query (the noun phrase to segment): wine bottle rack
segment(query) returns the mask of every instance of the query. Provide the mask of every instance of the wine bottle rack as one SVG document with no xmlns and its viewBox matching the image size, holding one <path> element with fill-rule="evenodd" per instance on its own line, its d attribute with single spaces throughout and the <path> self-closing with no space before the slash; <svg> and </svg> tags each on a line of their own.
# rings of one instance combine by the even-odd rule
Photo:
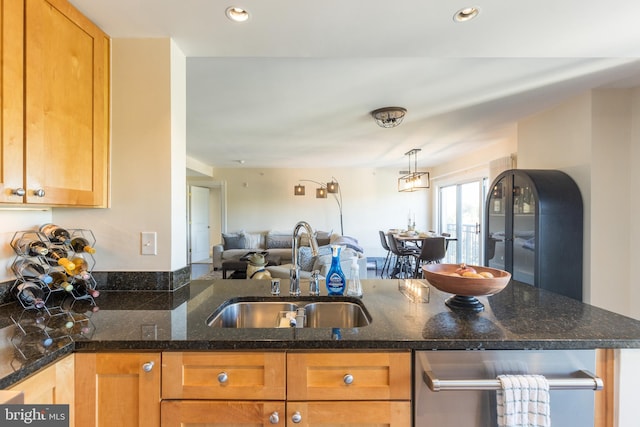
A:
<svg viewBox="0 0 640 427">
<path fill-rule="evenodd" d="M 17 278 L 11 288 L 11 293 L 17 295 L 17 287 L 26 282 L 37 284 L 43 295 L 43 306 L 36 306 L 16 297 L 23 310 L 11 317 L 16 329 L 10 339 L 15 351 L 15 357 L 21 361 L 29 361 L 43 356 L 79 339 L 90 338 L 96 330 L 91 317 L 98 308 L 93 297 L 97 296 L 96 283 L 92 273 L 96 262 L 93 254 L 72 246 L 70 242 L 52 242 L 40 231 L 28 230 L 15 232 L 10 244 L 16 255 L 11 267 Z M 24 242 L 35 242 L 36 246 L 46 246 L 48 250 L 54 247 L 63 249 L 62 254 L 72 262 L 76 260 L 75 264 L 85 264 L 86 271 L 69 271 L 64 267 L 47 259 L 46 255 L 30 253 Z M 67 229 L 71 239 L 81 238 L 87 242 L 89 247 L 95 247 L 96 240 L 92 231 L 87 229 Z M 74 288 L 69 290 L 47 284 L 47 277 L 56 272 L 66 272 L 66 281 Z M 21 269 L 23 263 L 31 263 L 29 270 Z M 85 262 L 78 262 L 79 257 Z M 82 291 L 77 288 L 87 287 Z"/>
</svg>

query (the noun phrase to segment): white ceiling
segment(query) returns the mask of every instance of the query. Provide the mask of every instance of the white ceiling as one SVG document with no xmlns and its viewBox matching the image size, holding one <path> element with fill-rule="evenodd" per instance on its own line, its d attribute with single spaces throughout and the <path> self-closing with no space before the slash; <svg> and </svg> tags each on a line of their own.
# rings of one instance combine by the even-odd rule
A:
<svg viewBox="0 0 640 427">
<path fill-rule="evenodd" d="M 471 4 L 456 0 L 330 0 L 318 1 L 268 0 L 69 0 L 112 37 L 172 37 L 187 57 L 187 155 L 216 167 L 407 167 L 406 151 L 420 147 L 419 167 L 427 168 L 509 136 L 517 120 L 591 88 L 640 86 L 640 2 L 629 0 L 588 1 L 580 0 L 478 0 Z M 401 126 L 389 130 L 378 127 L 368 112 L 385 106 L 400 106 L 409 110 Z M 451 19 L 458 8 L 478 5 L 481 14 L 473 21 L 458 24 Z M 224 16 L 228 5 L 246 8 L 252 16 L 246 23 L 233 23 Z"/>
</svg>

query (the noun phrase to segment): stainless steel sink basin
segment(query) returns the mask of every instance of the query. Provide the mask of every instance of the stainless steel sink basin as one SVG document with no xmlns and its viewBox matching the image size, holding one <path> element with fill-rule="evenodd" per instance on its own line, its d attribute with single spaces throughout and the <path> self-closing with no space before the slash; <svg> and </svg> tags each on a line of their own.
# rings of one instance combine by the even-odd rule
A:
<svg viewBox="0 0 640 427">
<path fill-rule="evenodd" d="M 324 327 L 335 328 L 355 328 L 369 325 L 370 319 L 368 315 L 359 304 L 352 302 L 316 302 L 305 305 L 305 314 L 306 318 L 305 327 L 314 328 L 320 328 Z"/>
<path fill-rule="evenodd" d="M 289 327 L 294 326 L 288 319 L 295 319 L 297 314 L 303 314 L 297 309 L 304 308 L 304 320 L 302 325 L 297 323 L 297 327 L 312 328 L 354 328 L 366 326 L 371 323 L 371 317 L 366 308 L 360 300 L 354 298 L 350 300 L 337 300 L 333 297 L 317 297 L 312 300 L 303 300 L 283 301 L 278 298 L 255 300 L 229 301 L 218 307 L 206 322 L 210 327 L 225 328 L 268 328 Z M 299 323 L 301 318 L 297 317 Z"/>
</svg>

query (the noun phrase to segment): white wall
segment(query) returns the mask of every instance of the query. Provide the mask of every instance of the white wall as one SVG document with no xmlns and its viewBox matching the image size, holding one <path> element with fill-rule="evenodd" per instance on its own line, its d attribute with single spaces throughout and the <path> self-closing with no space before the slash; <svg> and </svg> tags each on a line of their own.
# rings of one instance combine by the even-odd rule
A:
<svg viewBox="0 0 640 427">
<path fill-rule="evenodd" d="M 173 271 L 186 265 L 186 184 L 185 127 L 186 59 L 170 39 L 112 39 L 112 106 L 111 209 L 53 209 L 53 221 L 65 227 L 92 229 L 97 238 L 96 271 Z M 158 241 L 158 255 L 140 255 L 140 235 L 141 231 L 156 231 Z"/>
<path fill-rule="evenodd" d="M 555 107 L 521 121 L 519 125 L 518 144 L 518 162 L 520 168 L 553 168 L 563 170 L 573 177 L 580 189 L 583 197 L 585 217 L 584 296 L 585 301 L 597 306 L 640 319 L 640 309 L 632 298 L 639 294 L 632 280 L 632 260 L 638 259 L 638 250 L 633 245 L 640 237 L 640 233 L 633 217 L 639 202 L 632 197 L 638 179 L 640 132 L 639 90 L 602 89 L 590 92 L 566 101 Z"/>
<path fill-rule="evenodd" d="M 306 196 L 294 196 L 293 188 L 302 178 L 320 182 L 329 182 L 333 175 L 342 187 L 344 234 L 357 238 L 368 256 L 385 256 L 377 231 L 392 228 L 406 228 L 409 212 L 415 213 L 417 229 L 426 230 L 428 223 L 428 190 L 400 194 L 397 190 L 398 171 L 386 169 L 269 169 L 237 168 L 214 170 L 214 179 L 226 182 L 227 194 L 227 231 L 247 230 L 253 231 L 281 230 L 291 233 L 297 221 L 305 220 L 316 230 L 340 232 L 340 225 L 338 205 L 331 195 L 324 199 L 315 199 L 316 184 L 309 182 L 300 182 L 306 186 Z"/>
</svg>

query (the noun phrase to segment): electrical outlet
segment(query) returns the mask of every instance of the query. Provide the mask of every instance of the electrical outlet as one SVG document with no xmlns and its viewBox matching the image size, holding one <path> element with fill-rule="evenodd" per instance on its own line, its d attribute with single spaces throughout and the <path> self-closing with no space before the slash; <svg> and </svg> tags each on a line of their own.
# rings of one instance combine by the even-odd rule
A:
<svg viewBox="0 0 640 427">
<path fill-rule="evenodd" d="M 141 232 L 141 255 L 157 255 L 157 232 Z"/>
</svg>

